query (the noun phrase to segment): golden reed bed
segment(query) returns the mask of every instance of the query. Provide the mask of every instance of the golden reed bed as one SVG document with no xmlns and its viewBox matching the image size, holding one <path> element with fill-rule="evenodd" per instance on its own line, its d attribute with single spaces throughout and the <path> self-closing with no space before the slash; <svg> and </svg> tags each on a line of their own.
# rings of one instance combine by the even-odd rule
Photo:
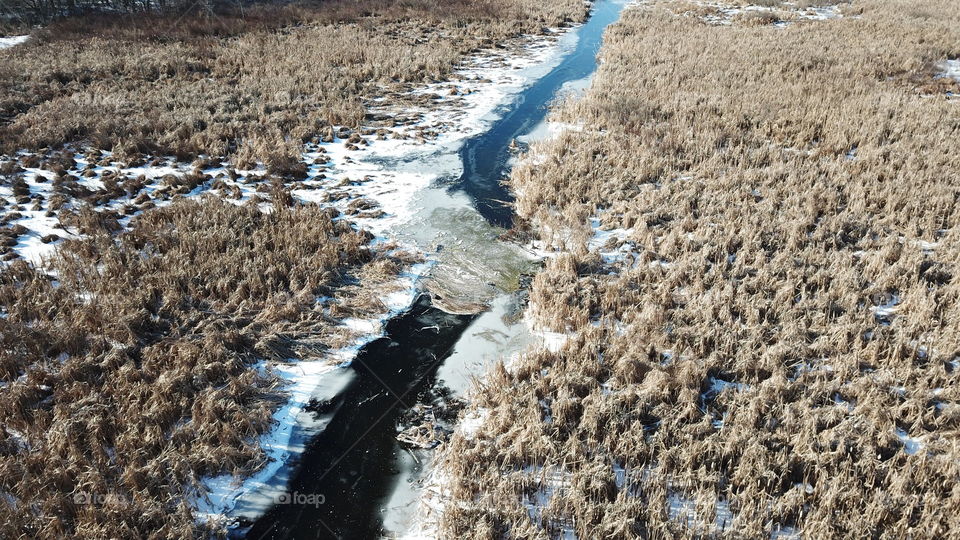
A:
<svg viewBox="0 0 960 540">
<path fill-rule="evenodd" d="M 629 10 L 607 36 L 599 72 L 584 98 L 559 106 L 553 120 L 581 127 L 533 148 L 535 156 L 516 168 L 511 178 L 521 225 L 530 238 L 558 251 L 533 282 L 530 310 L 537 325 L 573 336 L 557 353 L 540 348 L 491 373 L 477 388 L 474 405 L 486 419 L 474 436 L 453 438 L 440 465 L 452 476 L 442 527 L 444 538 L 555 538 L 571 530 L 580 538 L 773 538 L 945 538 L 960 535 L 960 387 L 959 178 L 960 84 L 941 75 L 942 61 L 960 57 L 960 5 L 947 0 L 879 0 L 838 6 L 832 19 L 803 18 L 796 4 L 766 1 L 756 17 L 691 2 L 648 2 Z M 606 245 L 588 249 L 593 215 L 604 229 L 620 229 Z"/>
</svg>

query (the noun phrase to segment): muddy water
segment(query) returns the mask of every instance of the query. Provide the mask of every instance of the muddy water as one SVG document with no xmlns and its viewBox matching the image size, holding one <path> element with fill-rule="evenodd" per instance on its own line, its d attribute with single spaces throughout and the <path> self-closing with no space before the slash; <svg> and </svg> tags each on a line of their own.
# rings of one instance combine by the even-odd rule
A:
<svg viewBox="0 0 960 540">
<path fill-rule="evenodd" d="M 418 497 L 417 484 L 430 457 L 429 452 L 402 448 L 395 438 L 405 412 L 421 401 L 435 402 L 438 394 L 464 395 L 472 376 L 480 375 L 490 363 L 523 349 L 534 340 L 523 323 L 517 322 L 522 293 L 498 294 L 489 302 L 491 308 L 481 315 L 454 315 L 436 308 L 425 294 L 408 312 L 387 324 L 386 336 L 365 346 L 348 368 L 331 380 L 330 388 L 321 389 L 313 406 L 314 424 L 302 427 L 294 442 L 303 446 L 298 462 L 283 470 L 285 489 L 266 491 L 238 506 L 236 513 L 256 515 L 265 504 L 275 503 L 255 521 L 243 523 L 235 534 L 253 539 L 320 538 L 373 538 L 400 534 L 409 527 Z M 424 193 L 419 219 L 395 233 L 420 245 L 450 236 L 450 246 L 434 245 L 439 266 L 449 259 L 472 272 L 471 277 L 487 276 L 491 292 L 516 289 L 521 275 L 531 267 L 515 250 L 495 239 L 511 223 L 510 196 L 501 183 L 509 168 L 511 142 L 529 133 L 544 120 L 549 103 L 564 85 L 583 79 L 593 73 L 604 28 L 617 19 L 625 3 L 612 0 L 596 1 L 591 19 L 578 30 L 578 44 L 566 53 L 558 65 L 497 112 L 499 117 L 486 132 L 468 141 L 459 151 L 464 173 Z M 449 277 L 443 287 L 452 291 L 458 283 Z"/>
</svg>

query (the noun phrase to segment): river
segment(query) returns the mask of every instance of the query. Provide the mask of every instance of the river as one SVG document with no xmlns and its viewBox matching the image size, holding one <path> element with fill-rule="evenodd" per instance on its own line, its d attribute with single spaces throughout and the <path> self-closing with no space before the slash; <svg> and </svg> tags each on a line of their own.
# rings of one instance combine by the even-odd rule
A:
<svg viewBox="0 0 960 540">
<path fill-rule="evenodd" d="M 417 487 L 431 456 L 429 451 L 403 449 L 396 440 L 397 428 L 406 411 L 418 403 L 430 403 L 449 395 L 464 397 L 471 377 L 480 375 L 493 361 L 517 353 L 536 341 L 519 317 L 523 305 L 521 278 L 536 268 L 531 259 L 517 254 L 523 250 L 496 239 L 512 223 L 511 196 L 501 182 L 509 172 L 512 142 L 535 131 L 543 123 L 550 104 L 564 87 L 582 82 L 594 72 L 604 29 L 618 18 L 625 5 L 623 1 L 603 0 L 595 2 L 589 21 L 574 31 L 576 44 L 566 49 L 557 63 L 496 111 L 497 118 L 486 131 L 467 140 L 458 151 L 463 174 L 447 178 L 420 194 L 419 217 L 390 233 L 419 245 L 432 245 L 438 268 L 450 267 L 458 271 L 434 272 L 432 292 L 437 300 L 421 294 L 411 309 L 387 323 L 385 336 L 364 346 L 350 365 L 328 379 L 315 395 L 311 425 L 302 427 L 294 443 L 303 447 L 296 464 L 282 472 L 286 490 L 266 490 L 260 495 L 278 501 L 256 520 L 242 522 L 237 534 L 251 539 L 324 538 L 372 538 L 401 534 L 411 523 L 418 495 Z M 455 294 L 465 289 L 460 278 L 467 273 L 490 287 L 483 302 L 491 307 L 479 315 L 455 308 L 465 301 L 444 298 L 440 290 Z M 426 155 L 387 164 L 392 168 L 428 167 L 439 157 Z"/>
</svg>

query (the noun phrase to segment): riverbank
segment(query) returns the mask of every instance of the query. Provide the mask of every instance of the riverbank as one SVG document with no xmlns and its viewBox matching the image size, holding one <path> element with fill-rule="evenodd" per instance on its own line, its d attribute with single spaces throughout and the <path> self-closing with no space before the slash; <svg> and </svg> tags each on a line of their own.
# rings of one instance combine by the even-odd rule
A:
<svg viewBox="0 0 960 540">
<path fill-rule="evenodd" d="M 958 55 L 957 8 L 950 3 L 889 1 L 801 7 L 793 3 L 648 2 L 628 11 L 607 35 L 599 71 L 583 97 L 555 108 L 556 138 L 538 145 L 514 168 L 510 184 L 516 194 L 517 227 L 551 255 L 531 286 L 529 316 L 537 327 L 566 337 L 555 348 L 537 347 L 482 378 L 464 418 L 470 420 L 441 453 L 439 535 L 653 538 L 838 536 L 864 534 L 937 538 L 957 533 L 950 509 L 959 501 L 949 487 L 957 471 L 958 374 L 956 357 L 956 193 L 950 173 L 960 167 L 954 150 L 957 88 L 948 68 Z"/>
</svg>

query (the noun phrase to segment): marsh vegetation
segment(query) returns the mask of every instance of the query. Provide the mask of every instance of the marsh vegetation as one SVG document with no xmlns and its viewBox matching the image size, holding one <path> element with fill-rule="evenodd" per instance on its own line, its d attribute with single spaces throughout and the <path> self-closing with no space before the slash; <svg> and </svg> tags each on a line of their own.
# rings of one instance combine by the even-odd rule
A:
<svg viewBox="0 0 960 540">
<path fill-rule="evenodd" d="M 562 347 L 536 349 L 491 372 L 476 388 L 470 416 L 478 428 L 452 438 L 439 465 L 451 478 L 441 526 L 445 537 L 610 538 L 809 537 L 945 538 L 957 534 L 960 407 L 957 261 L 960 213 L 956 173 L 960 168 L 958 81 L 941 74 L 943 61 L 960 56 L 960 11 L 953 2 L 885 0 L 838 5 L 836 17 L 801 17 L 805 7 L 786 2 L 775 5 L 793 15 L 757 20 L 722 11 L 745 6 L 650 1 L 628 11 L 608 33 L 598 74 L 584 97 L 558 106 L 553 121 L 574 127 L 537 146 L 512 174 L 520 234 L 553 253 L 531 287 L 529 315 L 540 328 L 570 336 Z"/>
<path fill-rule="evenodd" d="M 227 472 L 242 476 L 263 464 L 257 438 L 271 426 L 273 409 L 283 400 L 283 386 L 264 361 L 322 360 L 322 353 L 347 337 L 338 321 L 346 314 L 379 313 L 377 296 L 390 291 L 398 267 L 411 261 L 369 246 L 370 238 L 316 206 L 279 207 L 267 214 L 254 205 L 238 206 L 213 198 L 201 202 L 185 201 L 141 214 L 127 231 L 118 234 L 102 223 L 91 223 L 87 238 L 65 242 L 50 262 L 49 275 L 20 260 L 0 271 L 0 333 L 3 337 L 0 437 L 0 489 L 4 494 L 2 535 L 44 537 L 189 537 L 196 531 L 188 501 L 203 493 L 200 478 Z"/>
<path fill-rule="evenodd" d="M 213 14 L 173 11 L 132 16 L 92 15 L 59 20 L 37 32 L 27 44 L 4 51 L 0 71 L 0 139 L 3 152 L 48 147 L 81 141 L 125 156 L 145 152 L 192 159 L 201 154 L 218 157 L 236 155 L 241 164 L 253 160 L 281 165 L 298 158 L 302 143 L 321 135 L 332 126 L 358 127 L 366 122 L 369 101 L 390 96 L 399 106 L 412 84 L 445 79 L 464 54 L 524 33 L 535 33 L 585 17 L 587 7 L 578 0 L 544 3 L 528 0 L 418 0 L 400 3 L 377 0 L 352 1 L 338 0 L 312 3 L 268 4 L 221 10 Z"/>
</svg>

